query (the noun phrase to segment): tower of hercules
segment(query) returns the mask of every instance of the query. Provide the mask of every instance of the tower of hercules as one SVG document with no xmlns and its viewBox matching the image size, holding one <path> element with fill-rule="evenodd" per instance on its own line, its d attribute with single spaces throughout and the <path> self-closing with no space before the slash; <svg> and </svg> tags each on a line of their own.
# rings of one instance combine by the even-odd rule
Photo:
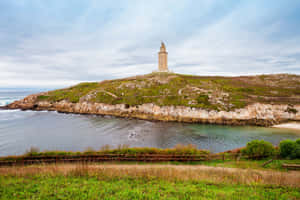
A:
<svg viewBox="0 0 300 200">
<path fill-rule="evenodd" d="M 168 54 L 166 50 L 165 44 L 162 41 L 161 43 L 160 52 L 158 54 L 158 71 L 161 72 L 168 72 L 168 65 L 167 60 Z"/>
</svg>

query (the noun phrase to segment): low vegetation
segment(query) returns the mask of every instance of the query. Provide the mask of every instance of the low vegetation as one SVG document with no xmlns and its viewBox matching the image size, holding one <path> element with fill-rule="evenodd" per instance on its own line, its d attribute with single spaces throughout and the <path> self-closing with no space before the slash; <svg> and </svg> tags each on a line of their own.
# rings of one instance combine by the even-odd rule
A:
<svg viewBox="0 0 300 200">
<path fill-rule="evenodd" d="M 292 164 L 300 164 L 299 157 L 290 156 L 297 152 L 297 147 L 300 143 L 300 139 L 294 141 L 286 140 L 281 142 L 278 149 L 268 142 L 256 140 L 249 142 L 247 146 L 233 155 L 243 155 L 247 157 L 235 158 L 229 153 L 214 154 L 224 159 L 213 159 L 205 161 L 181 164 L 177 162 L 150 164 L 132 162 L 119 163 L 121 162 L 96 164 L 89 163 L 73 164 L 36 165 L 26 166 L 0 167 L 0 199 L 200 199 L 300 199 L 300 173 L 281 168 L 283 163 Z M 65 152 L 51 151 L 41 152 L 36 148 L 31 148 L 24 156 L 1 158 L 2 159 L 21 159 L 25 156 L 77 155 L 116 154 L 128 154 L 132 155 L 147 154 L 203 155 L 210 155 L 208 151 L 198 149 L 192 145 L 178 145 L 171 149 L 143 148 L 129 148 L 125 144 L 116 149 L 105 146 L 98 151 L 89 148 L 84 152 Z M 265 163 L 271 158 L 277 158 L 272 162 Z M 254 161 L 253 158 L 260 158 Z"/>
<path fill-rule="evenodd" d="M 112 148 L 108 145 L 103 146 L 99 151 L 95 150 L 91 148 L 87 148 L 87 150 L 83 152 L 63 151 L 39 151 L 39 149 L 34 147 L 31 147 L 24 155 L 18 156 L 14 156 L 0 157 L 0 160 L 15 160 L 22 159 L 28 156 L 58 156 L 71 155 L 69 156 L 76 155 L 91 155 L 114 154 L 125 154 L 130 155 L 151 154 L 155 154 L 159 155 L 161 154 L 166 155 L 170 154 L 171 155 L 209 155 L 210 152 L 207 150 L 203 150 L 199 149 L 198 150 L 196 146 L 190 144 L 188 145 L 184 145 L 178 144 L 173 148 L 159 149 L 161 148 L 140 147 L 136 147 L 130 148 L 129 146 L 125 145 L 119 145 L 119 147 L 115 149 Z"/>
<path fill-rule="evenodd" d="M 249 156 L 249 158 L 258 159 L 274 156 L 272 157 L 278 157 L 284 159 L 300 159 L 300 139 L 295 140 L 297 141 L 289 140 L 284 140 L 280 142 L 279 147 L 280 148 L 276 148 L 269 142 L 268 142 L 261 140 L 254 140 L 248 143 L 247 144 L 247 145 L 242 151 L 243 154 Z"/>
<path fill-rule="evenodd" d="M 133 159 L 136 155 L 138 159 L 139 155 L 176 155 L 187 156 L 186 162 L 190 160 L 188 156 L 194 156 L 201 157 L 201 159 L 206 160 L 212 163 L 215 161 L 234 161 L 239 160 L 243 161 L 252 160 L 261 160 L 271 158 L 275 160 L 292 159 L 300 159 L 299 146 L 300 148 L 300 139 L 295 141 L 289 140 L 285 140 L 281 141 L 279 147 L 275 147 L 269 142 L 261 140 L 254 140 L 247 143 L 246 147 L 239 149 L 234 152 L 230 152 L 220 153 L 213 154 L 206 150 L 198 149 L 193 145 L 184 145 L 178 144 L 173 148 L 161 149 L 157 148 L 141 147 L 137 147 L 131 148 L 126 145 L 119 145 L 118 148 L 113 149 L 108 145 L 103 146 L 100 150 L 95 150 L 91 148 L 87 148 L 87 150 L 83 152 L 63 151 L 39 151 L 39 149 L 32 147 L 23 155 L 18 156 L 14 156 L 0 157 L 0 161 L 9 161 L 20 160 L 35 156 L 42 157 L 52 156 L 56 157 L 63 156 L 77 156 L 100 155 L 106 156 L 113 155 L 119 156 L 124 155 L 130 155 Z"/>
<path fill-rule="evenodd" d="M 295 140 L 297 141 L 287 140 L 281 141 L 279 147 L 279 152 L 281 157 L 284 158 L 288 158 L 293 159 L 300 158 L 300 139 Z"/>
<path fill-rule="evenodd" d="M 169 155 L 171 156 L 178 155 L 183 158 L 187 158 L 185 162 L 170 161 L 166 162 L 157 160 L 155 163 L 166 164 L 172 164 L 203 165 L 225 167 L 229 167 L 249 169 L 262 169 L 281 170 L 285 171 L 288 170 L 282 167 L 283 164 L 295 164 L 300 165 L 300 158 L 298 158 L 287 156 L 280 156 L 280 149 L 272 146 L 267 143 L 268 148 L 271 148 L 268 154 L 259 154 L 266 151 L 259 151 L 264 148 L 266 142 L 254 140 L 254 141 L 248 143 L 246 147 L 231 153 L 231 152 L 212 154 L 204 150 L 198 150 L 192 145 L 176 145 L 176 147 L 171 149 L 143 148 L 130 148 L 127 146 L 122 145 L 117 149 L 112 149 L 107 145 L 102 147 L 100 151 L 96 151 L 90 148 L 83 152 L 57 151 L 45 151 L 41 152 L 36 148 L 30 148 L 25 155 L 15 156 L 0 157 L 0 161 L 19 161 L 33 157 L 41 158 L 48 157 L 52 157 L 56 158 L 62 156 L 62 158 L 68 158 L 68 156 L 77 156 L 102 155 L 106 156 L 113 155 L 117 156 L 122 155 L 126 155 L 132 158 L 137 157 L 144 154 L 157 156 L 162 155 Z M 114 161 L 108 161 L 113 163 L 140 164 L 144 164 L 144 161 L 119 161 L 117 159 Z M 199 156 L 205 160 L 200 161 L 189 161 L 190 156 Z M 248 155 L 249 149 L 253 149 L 255 145 L 259 153 L 252 154 Z M 300 138 L 296 141 L 291 142 L 299 143 Z M 290 142 L 290 140 L 286 140 L 281 143 Z M 267 162 L 272 158 L 273 162 Z"/>
<path fill-rule="evenodd" d="M 84 96 L 90 92 L 91 91 L 97 88 L 100 85 L 97 83 L 82 83 L 77 85 L 66 89 L 56 90 L 49 93 L 49 95 L 42 95 L 38 97 L 38 101 L 39 100 L 57 101 L 66 100 L 70 102 L 75 103 L 79 102 L 80 97 Z"/>
<path fill-rule="evenodd" d="M 233 77 L 212 77 L 196 76 L 167 73 L 153 73 L 146 75 L 129 78 L 106 81 L 95 83 L 84 83 L 68 88 L 48 92 L 38 97 L 38 101 L 45 101 L 58 102 L 64 100 L 75 103 L 82 101 L 112 104 L 125 104 L 129 107 L 136 106 L 147 103 L 152 103 L 161 106 L 183 106 L 196 107 L 211 110 L 231 110 L 244 107 L 249 104 L 257 102 L 279 104 L 289 104 L 288 112 L 294 113 L 298 111 L 292 107 L 293 105 L 300 102 L 300 76 L 284 74 L 271 75 Z"/>
<path fill-rule="evenodd" d="M 242 148 L 242 153 L 245 155 L 249 156 L 251 158 L 262 158 L 269 157 L 275 154 L 275 149 L 273 145 L 269 142 L 262 140 L 252 140 L 254 141 L 249 142 L 243 150 Z"/>
</svg>

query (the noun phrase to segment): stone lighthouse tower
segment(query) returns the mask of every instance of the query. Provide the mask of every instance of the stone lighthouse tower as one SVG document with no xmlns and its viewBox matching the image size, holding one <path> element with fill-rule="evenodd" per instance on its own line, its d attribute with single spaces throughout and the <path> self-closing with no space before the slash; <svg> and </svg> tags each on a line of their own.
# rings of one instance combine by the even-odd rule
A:
<svg viewBox="0 0 300 200">
<path fill-rule="evenodd" d="M 161 43 L 160 52 L 157 54 L 159 55 L 158 62 L 158 71 L 161 72 L 168 72 L 168 67 L 167 58 L 168 54 L 166 50 L 165 44 L 162 41 Z"/>
</svg>

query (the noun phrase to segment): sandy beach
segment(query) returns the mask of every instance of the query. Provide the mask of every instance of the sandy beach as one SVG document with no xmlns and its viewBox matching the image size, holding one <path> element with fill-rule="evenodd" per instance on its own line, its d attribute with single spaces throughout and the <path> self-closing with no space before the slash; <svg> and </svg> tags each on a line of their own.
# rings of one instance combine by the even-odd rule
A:
<svg viewBox="0 0 300 200">
<path fill-rule="evenodd" d="M 298 122 L 293 122 L 289 123 L 285 123 L 272 126 L 272 127 L 279 128 L 284 128 L 289 129 L 300 130 L 300 123 Z"/>
</svg>

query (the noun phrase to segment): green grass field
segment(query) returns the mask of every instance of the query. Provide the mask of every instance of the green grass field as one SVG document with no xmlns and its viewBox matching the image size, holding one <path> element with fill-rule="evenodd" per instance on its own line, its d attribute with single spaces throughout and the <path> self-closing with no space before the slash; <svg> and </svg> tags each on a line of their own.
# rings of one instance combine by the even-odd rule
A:
<svg viewBox="0 0 300 200">
<path fill-rule="evenodd" d="M 126 199 L 130 200 L 139 199 L 178 199 L 182 200 L 187 199 L 264 199 L 272 200 L 287 199 L 300 199 L 300 190 L 296 188 L 256 185 L 250 186 L 242 185 L 216 184 L 197 181 L 170 181 L 159 179 L 129 178 L 112 178 L 114 179 L 85 176 L 28 176 L 24 177 L 4 176 L 0 176 L 0 199 L 40 199 L 45 200 L 70 199 L 74 200 L 85 199 L 113 199 L 117 200 Z"/>
</svg>

